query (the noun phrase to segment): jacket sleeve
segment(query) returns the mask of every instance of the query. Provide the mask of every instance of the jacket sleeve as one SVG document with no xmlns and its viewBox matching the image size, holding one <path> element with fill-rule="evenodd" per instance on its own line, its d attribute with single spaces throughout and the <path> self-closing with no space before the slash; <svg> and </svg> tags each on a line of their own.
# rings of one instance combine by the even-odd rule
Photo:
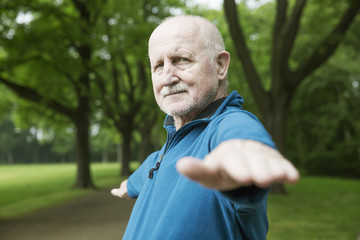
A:
<svg viewBox="0 0 360 240">
<path fill-rule="evenodd" d="M 229 112 L 229 113 L 223 115 L 213 126 L 214 130 L 213 131 L 214 133 L 211 140 L 211 149 L 213 149 L 222 142 L 227 140 L 236 139 L 245 139 L 257 141 L 276 149 L 276 146 L 271 137 L 262 124 L 254 115 L 246 111 L 242 110 L 242 111 Z"/>
<path fill-rule="evenodd" d="M 237 212 L 242 213 L 250 213 L 255 211 L 261 207 L 267 199 L 270 189 L 270 188 L 263 189 L 256 186 L 251 186 L 247 187 L 240 187 L 240 188 L 224 192 L 220 192 L 221 195 L 226 198 L 235 205 Z"/>
<path fill-rule="evenodd" d="M 251 113 L 244 111 L 235 111 L 227 114 L 214 125 L 214 133 L 210 143 L 210 148 L 214 149 L 223 141 L 234 139 L 245 139 L 258 141 L 271 147 L 276 148 L 276 147 L 271 137 L 257 118 Z M 240 187 L 240 188 L 225 192 L 220 192 L 220 197 L 224 197 L 234 204 L 237 210 L 238 211 L 244 213 L 255 211 L 262 206 L 267 199 L 270 188 L 264 189 L 254 186 L 250 186 L 248 187 Z"/>
<path fill-rule="evenodd" d="M 158 152 L 153 152 L 155 153 L 150 154 L 147 158 L 140 166 L 128 179 L 127 185 L 128 195 L 132 198 L 137 198 L 146 182 L 148 178 L 149 171 L 155 163 Z"/>
</svg>

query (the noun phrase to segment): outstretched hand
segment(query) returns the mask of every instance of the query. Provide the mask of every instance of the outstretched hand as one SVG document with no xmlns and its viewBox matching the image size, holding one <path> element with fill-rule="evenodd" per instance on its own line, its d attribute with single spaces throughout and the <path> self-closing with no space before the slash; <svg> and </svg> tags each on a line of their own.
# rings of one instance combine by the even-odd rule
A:
<svg viewBox="0 0 360 240">
<path fill-rule="evenodd" d="M 121 184 L 119 188 L 115 188 L 111 190 L 111 194 L 118 197 L 130 200 L 130 198 L 128 194 L 127 187 L 127 181 L 129 180 L 124 180 Z"/>
<path fill-rule="evenodd" d="M 243 186 L 255 185 L 262 188 L 268 187 L 274 183 L 284 182 L 285 183 L 294 183 L 298 181 L 300 177 L 296 168 L 276 150 L 266 145 L 256 141 L 236 139 L 237 140 L 229 140 L 222 143 L 202 160 L 190 157 L 186 157 L 179 160 L 176 166 L 178 171 L 185 176 L 197 182 L 206 187 L 216 189 L 222 191 L 231 190 Z"/>
</svg>

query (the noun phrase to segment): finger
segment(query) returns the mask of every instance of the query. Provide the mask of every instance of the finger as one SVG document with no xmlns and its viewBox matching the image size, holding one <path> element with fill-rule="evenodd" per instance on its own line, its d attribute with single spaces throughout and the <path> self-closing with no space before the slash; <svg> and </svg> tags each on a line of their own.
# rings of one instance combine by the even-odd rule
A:
<svg viewBox="0 0 360 240">
<path fill-rule="evenodd" d="M 286 177 L 285 182 L 290 183 L 288 184 L 293 184 L 299 181 L 300 177 L 300 175 L 298 171 L 294 166 L 293 164 L 288 161 L 287 160 L 284 164 L 284 166 L 286 173 Z"/>
<path fill-rule="evenodd" d="M 183 175 L 195 181 L 200 181 L 201 179 L 210 177 L 212 174 L 211 170 L 201 162 L 201 160 L 194 158 L 190 157 L 186 157 L 179 160 L 176 165 L 177 170 Z"/>
<path fill-rule="evenodd" d="M 217 186 L 219 177 L 217 171 L 213 168 L 208 165 L 204 164 L 204 162 L 198 159 L 190 157 L 186 157 L 181 159 L 177 162 L 176 167 L 179 173 L 185 176 L 194 181 L 198 182 L 203 185 L 210 188 L 213 188 Z"/>
<path fill-rule="evenodd" d="M 244 154 L 248 157 L 251 156 L 251 161 L 248 162 L 250 167 L 253 178 L 254 184 L 260 187 L 267 187 L 277 182 L 294 183 L 298 181 L 300 176 L 296 168 L 292 165 L 290 161 L 286 159 L 283 155 L 276 150 L 268 146 L 255 142 L 247 142 L 248 148 L 243 151 L 247 151 L 249 149 L 253 149 L 252 153 Z"/>
<path fill-rule="evenodd" d="M 237 186 L 248 186 L 252 184 L 253 182 L 253 176 L 250 170 L 250 167 L 247 161 L 243 159 L 238 159 L 238 157 L 236 156 L 231 156 L 230 158 L 224 159 L 220 162 L 220 166 L 221 170 L 224 173 L 221 175 L 228 176 L 226 177 L 232 180 L 231 186 L 232 186 L 235 182 Z"/>
<path fill-rule="evenodd" d="M 111 194 L 118 197 L 127 199 L 131 199 L 130 198 L 127 193 L 127 182 L 128 180 L 127 179 L 125 180 L 121 183 L 119 188 L 115 188 L 111 190 Z"/>
<path fill-rule="evenodd" d="M 111 190 L 111 194 L 114 196 L 121 197 L 122 193 L 121 195 L 121 190 L 117 188 Z"/>
<path fill-rule="evenodd" d="M 254 178 L 254 184 L 260 187 L 268 187 L 273 184 L 282 182 L 290 184 L 296 183 L 299 179 L 299 174 L 295 167 L 285 158 L 280 154 L 276 155 L 270 155 L 263 157 L 261 165 L 262 167 L 256 166 L 254 161 L 252 165 L 252 170 Z"/>
<path fill-rule="evenodd" d="M 268 159 L 264 158 L 264 156 L 260 154 L 254 154 L 253 158 L 247 162 L 249 166 L 249 171 L 252 177 L 253 183 L 255 185 L 261 188 L 265 188 L 270 186 L 273 182 L 275 180 L 276 180 L 272 171 L 270 167 L 269 168 L 269 163 Z"/>
<path fill-rule="evenodd" d="M 126 193 L 123 189 L 119 188 L 114 188 L 116 189 L 112 189 L 111 192 L 112 195 L 122 198 Z"/>
<path fill-rule="evenodd" d="M 128 195 L 127 192 L 120 188 L 114 188 L 116 189 L 112 189 L 111 192 L 112 195 L 117 197 L 130 200 L 131 199 Z"/>
</svg>

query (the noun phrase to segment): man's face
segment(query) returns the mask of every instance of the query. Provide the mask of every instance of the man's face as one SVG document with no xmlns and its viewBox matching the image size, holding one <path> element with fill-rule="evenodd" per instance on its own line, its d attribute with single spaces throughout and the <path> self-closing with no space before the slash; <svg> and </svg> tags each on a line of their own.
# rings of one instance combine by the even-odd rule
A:
<svg viewBox="0 0 360 240">
<path fill-rule="evenodd" d="M 171 22 L 165 22 L 156 29 L 149 40 L 149 54 L 151 66 L 153 88 L 156 101 L 161 109 L 166 113 L 172 116 L 180 117 L 196 115 L 215 99 L 218 91 L 218 87 L 219 83 L 217 73 L 217 65 L 214 57 L 210 57 L 209 50 L 206 49 L 204 43 L 205 39 L 199 35 L 198 28 L 192 24 L 181 22 L 169 21 Z"/>
</svg>

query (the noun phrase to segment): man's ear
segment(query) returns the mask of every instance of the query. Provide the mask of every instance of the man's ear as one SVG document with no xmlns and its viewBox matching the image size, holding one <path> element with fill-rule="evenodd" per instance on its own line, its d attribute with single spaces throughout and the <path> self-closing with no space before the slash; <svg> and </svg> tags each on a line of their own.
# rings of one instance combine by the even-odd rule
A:
<svg viewBox="0 0 360 240">
<path fill-rule="evenodd" d="M 226 79 L 227 74 L 229 65 L 230 63 L 230 54 L 226 51 L 222 51 L 218 53 L 217 60 L 217 65 L 218 69 L 217 72 L 219 80 L 223 80 Z"/>
</svg>

